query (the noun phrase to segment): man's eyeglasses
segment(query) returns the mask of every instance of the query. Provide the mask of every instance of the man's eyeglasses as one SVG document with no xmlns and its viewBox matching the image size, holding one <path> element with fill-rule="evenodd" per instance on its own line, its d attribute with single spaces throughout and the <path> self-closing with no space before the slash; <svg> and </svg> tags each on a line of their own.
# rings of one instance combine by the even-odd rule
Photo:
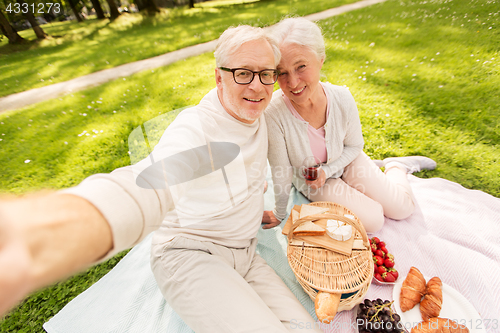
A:
<svg viewBox="0 0 500 333">
<path fill-rule="evenodd" d="M 233 68 L 219 67 L 219 69 L 229 72 L 232 72 L 234 80 L 237 84 L 243 84 L 241 85 L 249 84 L 253 81 L 255 74 L 258 74 L 260 80 L 262 84 L 267 85 L 273 85 L 277 81 L 278 75 L 278 71 L 274 69 L 266 69 L 259 71 L 253 71 L 248 69 L 242 68 Z"/>
</svg>

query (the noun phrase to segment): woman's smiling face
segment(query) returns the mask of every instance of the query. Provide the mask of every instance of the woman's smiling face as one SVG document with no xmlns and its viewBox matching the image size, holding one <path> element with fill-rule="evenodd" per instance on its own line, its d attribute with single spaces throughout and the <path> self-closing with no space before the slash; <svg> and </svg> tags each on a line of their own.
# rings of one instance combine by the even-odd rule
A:
<svg viewBox="0 0 500 333">
<path fill-rule="evenodd" d="M 319 81 L 321 68 L 324 60 L 320 60 L 314 51 L 312 51 L 309 47 L 296 44 L 289 43 L 280 46 L 281 56 L 281 60 L 278 66 L 279 73 L 278 82 L 284 94 L 291 100 L 293 104 L 302 105 L 315 97 L 320 86 Z"/>
</svg>

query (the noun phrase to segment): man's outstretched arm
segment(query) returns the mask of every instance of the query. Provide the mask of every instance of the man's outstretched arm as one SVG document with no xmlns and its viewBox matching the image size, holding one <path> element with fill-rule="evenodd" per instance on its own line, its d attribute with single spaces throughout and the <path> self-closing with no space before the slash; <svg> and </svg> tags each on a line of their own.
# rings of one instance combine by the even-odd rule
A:
<svg viewBox="0 0 500 333">
<path fill-rule="evenodd" d="M 71 194 L 54 193 L 50 194 L 41 194 L 12 199 L 4 199 L 0 201 L 0 316 L 4 314 L 26 296 L 35 290 L 65 278 L 86 268 L 106 255 L 113 247 L 113 238 L 110 226 L 97 208 L 85 199 Z"/>
</svg>

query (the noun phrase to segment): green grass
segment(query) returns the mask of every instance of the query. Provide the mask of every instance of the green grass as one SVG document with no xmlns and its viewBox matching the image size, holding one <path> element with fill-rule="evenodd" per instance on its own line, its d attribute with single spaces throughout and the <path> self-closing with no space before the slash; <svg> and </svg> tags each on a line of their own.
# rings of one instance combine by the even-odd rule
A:
<svg viewBox="0 0 500 333">
<path fill-rule="evenodd" d="M 10 314 L 8 318 L 0 323 L 0 332 L 5 333 L 9 332 L 24 333 L 30 332 L 37 333 L 45 333 L 42 327 L 43 323 L 58 313 L 66 303 L 84 291 L 101 278 L 119 262 L 125 255 L 129 251 L 124 251 L 107 261 L 73 277 L 67 281 L 39 291 L 35 293 L 22 304 L 21 311 L 16 311 Z"/>
<path fill-rule="evenodd" d="M 478 0 L 466 1 L 435 0 L 431 1 L 416 1 L 389 2 L 383 5 L 364 9 L 322 22 L 329 50 L 327 55 L 330 59 L 324 66 L 325 80 L 350 87 L 361 111 L 366 150 L 370 155 L 381 158 L 393 155 L 426 155 L 438 160 L 439 169 L 426 175 L 442 177 L 459 183 L 468 188 L 480 189 L 500 198 L 500 163 L 500 123 L 499 118 L 500 92 L 500 10 L 499 1 Z"/>
<path fill-rule="evenodd" d="M 434 171 L 418 173 L 419 177 L 442 177 L 459 183 L 468 188 L 480 190 L 500 198 L 500 145 L 498 111 L 500 103 L 500 34 L 498 28 L 500 17 L 498 1 L 403 1 L 389 1 L 385 3 L 322 21 L 328 48 L 322 78 L 335 84 L 348 86 L 357 101 L 366 144 L 365 151 L 373 158 L 422 154 L 438 161 L 438 168 Z M 11 193 L 24 193 L 43 188 L 61 188 L 77 184 L 87 176 L 99 172 L 107 172 L 130 163 L 127 142 L 128 134 L 143 122 L 168 111 L 196 103 L 215 85 L 213 77 L 214 60 L 212 54 L 204 54 L 169 66 L 141 73 L 75 94 L 0 115 L 0 190 Z M 0 332 L 42 332 L 41 325 L 74 297 L 89 286 L 113 266 L 112 262 L 44 290 L 29 298 L 0 323 Z"/>
<path fill-rule="evenodd" d="M 80 93 L 45 102 L 17 111 L 0 114 L 0 179 L 0 191 L 11 193 L 24 193 L 40 189 L 56 189 L 78 184 L 87 176 L 101 172 L 109 172 L 119 167 L 130 164 L 128 137 L 132 130 L 146 121 L 172 110 L 196 103 L 215 85 L 213 74 L 215 63 L 212 54 L 205 54 L 170 66 L 140 73 L 124 79 L 120 79 Z M 24 302 L 0 323 L 0 332 L 43 332 L 42 325 L 55 314 L 68 302 L 89 287 L 112 268 L 124 254 L 118 256 L 77 276 L 36 293 Z"/>
<path fill-rule="evenodd" d="M 262 0 L 256 2 L 227 5 L 228 1 L 206 2 L 193 9 L 177 8 L 163 11 L 154 17 L 144 16 L 140 13 L 122 15 L 115 21 L 91 19 L 82 23 L 72 22 L 62 22 L 44 25 L 43 28 L 52 38 L 39 42 L 33 41 L 25 45 L 8 45 L 6 37 L 0 43 L 0 97 L 14 93 L 52 84 L 131 62 L 148 58 L 200 43 L 216 39 L 230 25 L 246 24 L 261 26 L 275 23 L 284 15 L 305 15 L 352 2 L 357 0 L 272 0 Z M 21 36 L 31 40 L 36 39 L 31 29 L 20 32 Z"/>
<path fill-rule="evenodd" d="M 184 106 L 197 103 L 215 84 L 213 76 L 214 63 L 212 54 L 205 54 L 199 57 L 179 62 L 172 66 L 143 72 L 127 78 L 123 78 L 88 90 L 34 105 L 26 108 L 21 112 L 12 111 L 0 116 L 0 172 L 3 176 L 0 180 L 0 190 L 7 190 L 12 193 L 22 193 L 43 188 L 56 189 L 79 183 L 83 178 L 98 172 L 109 172 L 120 166 L 130 164 L 128 141 L 128 136 L 132 130 L 153 117 Z"/>
</svg>

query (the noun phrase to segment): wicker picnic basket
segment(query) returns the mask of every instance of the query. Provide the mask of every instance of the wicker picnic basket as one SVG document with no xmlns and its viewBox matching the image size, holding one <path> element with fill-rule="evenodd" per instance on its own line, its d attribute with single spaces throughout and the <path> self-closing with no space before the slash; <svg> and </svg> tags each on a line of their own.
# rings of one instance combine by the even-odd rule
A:
<svg viewBox="0 0 500 333">
<path fill-rule="evenodd" d="M 373 277 L 374 267 L 369 239 L 363 226 L 358 218 L 348 209 L 339 204 L 328 202 L 314 202 L 309 205 L 329 208 L 329 212 L 324 214 L 307 216 L 296 221 L 288 232 L 288 240 L 287 255 L 290 266 L 300 284 L 314 302 L 318 290 L 334 294 L 343 294 L 339 304 L 338 311 L 349 310 L 362 301 L 369 287 Z M 353 237 L 361 241 L 363 245 L 357 247 L 362 249 L 353 249 L 350 256 L 342 254 L 323 248 L 306 246 L 291 245 L 293 238 L 293 231 L 301 224 L 307 221 L 317 220 L 317 218 L 338 220 L 350 224 L 353 228 Z M 346 218 L 345 214 L 352 215 L 354 219 Z"/>
</svg>

